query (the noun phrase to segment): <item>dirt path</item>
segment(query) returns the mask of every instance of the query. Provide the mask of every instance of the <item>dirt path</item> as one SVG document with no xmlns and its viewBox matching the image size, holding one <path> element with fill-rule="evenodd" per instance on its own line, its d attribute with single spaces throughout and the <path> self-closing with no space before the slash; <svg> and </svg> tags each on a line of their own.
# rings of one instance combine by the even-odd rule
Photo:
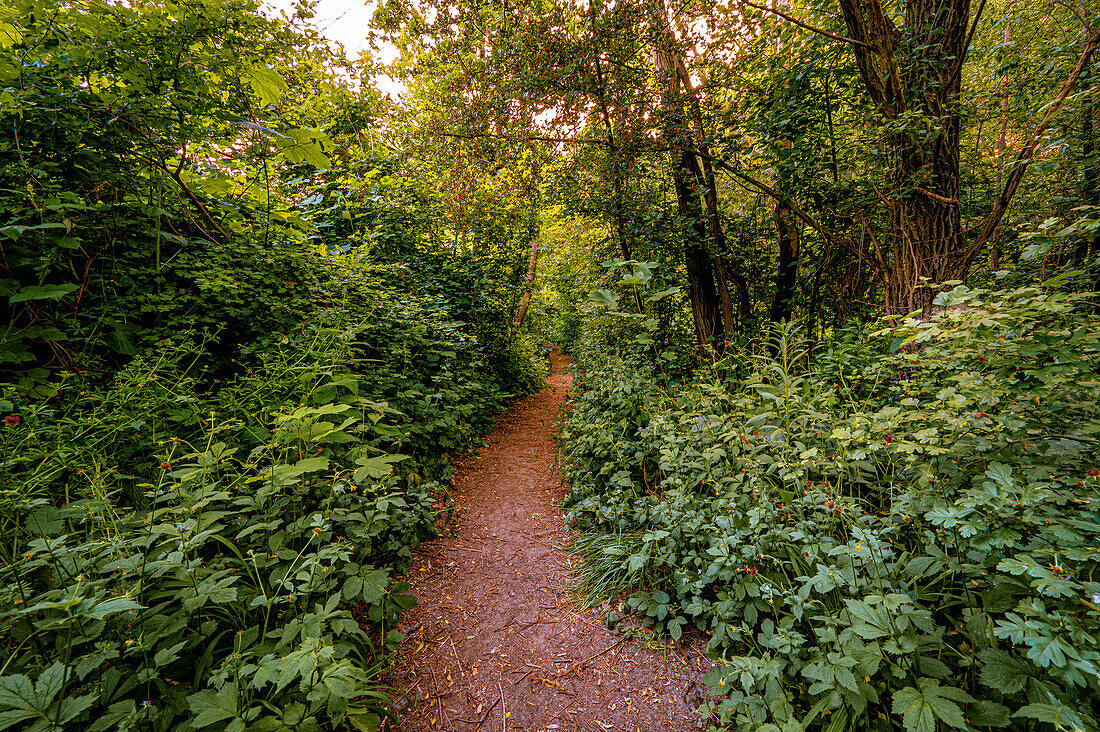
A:
<svg viewBox="0 0 1100 732">
<path fill-rule="evenodd" d="M 393 682 L 408 699 L 400 730 L 511 731 L 576 730 L 629 732 L 667 730 L 695 730 L 698 678 L 704 665 L 697 651 L 651 648 L 636 641 L 622 641 L 605 628 L 602 613 L 580 610 L 565 589 L 575 557 L 557 547 L 567 539 L 559 506 L 564 490 L 552 467 L 556 448 L 553 436 L 572 378 L 565 370 L 568 360 L 554 352 L 548 388 L 515 404 L 499 421 L 483 449 L 460 468 L 453 495 L 459 516 L 441 537 L 428 544 L 414 560 L 408 578 L 420 604 L 403 616 L 407 634 Z"/>
</svg>

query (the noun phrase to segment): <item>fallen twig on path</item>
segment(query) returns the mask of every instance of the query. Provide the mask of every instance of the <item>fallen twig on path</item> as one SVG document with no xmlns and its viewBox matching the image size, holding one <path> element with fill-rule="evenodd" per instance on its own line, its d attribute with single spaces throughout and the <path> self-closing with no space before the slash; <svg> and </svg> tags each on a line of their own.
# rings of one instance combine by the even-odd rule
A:
<svg viewBox="0 0 1100 732">
<path fill-rule="evenodd" d="M 517 685 L 525 679 L 530 675 L 537 669 L 538 670 L 546 671 L 547 669 L 543 668 L 543 667 L 528 663 L 525 665 L 532 667 L 516 680 L 511 682 L 513 685 Z"/>
<path fill-rule="evenodd" d="M 445 729 L 448 725 L 447 721 L 444 715 L 441 699 L 437 694 L 436 700 L 440 717 L 440 721 L 443 725 Z M 433 667 L 429 666 L 429 669 L 431 673 L 435 687 L 439 689 L 439 684 Z"/>
<path fill-rule="evenodd" d="M 507 728 L 506 723 L 507 717 L 506 706 L 503 701 L 503 691 L 499 674 L 498 675 L 498 688 L 502 710 L 502 732 L 506 732 Z"/>
<path fill-rule="evenodd" d="M 559 678 L 566 676 L 578 667 L 582 666 L 595 659 L 605 654 L 619 645 L 628 640 L 628 637 L 624 636 L 608 647 L 592 655 L 587 658 L 572 665 L 564 671 L 558 674 Z"/>
<path fill-rule="evenodd" d="M 440 698 L 453 695 L 459 693 L 456 691 L 449 691 L 445 692 L 440 692 L 435 694 L 429 695 L 429 698 L 437 699 Z"/>
<path fill-rule="evenodd" d="M 495 708 L 501 701 L 503 697 L 499 697 L 488 709 L 480 720 L 468 720 L 460 718 L 456 718 L 456 721 L 458 721 L 469 724 L 478 724 L 474 731 L 477 732 L 489 717 Z"/>
<path fill-rule="evenodd" d="M 540 726 L 544 728 L 556 719 L 565 711 L 576 703 L 579 699 L 575 698 L 563 706 L 543 723 Z"/>
<path fill-rule="evenodd" d="M 451 640 L 451 649 L 457 663 L 460 674 L 464 677 L 465 673 L 463 665 L 457 654 L 455 647 L 454 640 Z"/>
<path fill-rule="evenodd" d="M 512 615 L 504 624 L 497 628 L 492 631 L 494 633 L 500 632 L 511 624 L 516 621 L 516 615 Z"/>
</svg>

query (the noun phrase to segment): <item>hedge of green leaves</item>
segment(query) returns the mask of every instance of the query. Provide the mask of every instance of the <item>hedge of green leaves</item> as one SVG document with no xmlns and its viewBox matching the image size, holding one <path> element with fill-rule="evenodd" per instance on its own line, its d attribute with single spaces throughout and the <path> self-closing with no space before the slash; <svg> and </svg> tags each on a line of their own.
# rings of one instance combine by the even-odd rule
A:
<svg viewBox="0 0 1100 732">
<path fill-rule="evenodd" d="M 798 329 L 786 331 L 774 356 L 740 356 L 698 372 L 694 382 L 673 388 L 631 363 L 594 364 L 577 384 L 576 408 L 563 434 L 572 491 L 566 503 L 571 521 L 583 530 L 584 586 L 594 601 L 629 592 L 629 605 L 677 639 L 689 626 L 707 632 L 710 651 L 724 662 L 707 678 L 715 693 L 704 707 L 716 727 L 747 730 L 864 729 L 1096 729 L 1100 714 L 1100 382 L 1100 323 L 1090 304 L 1054 284 L 996 294 L 959 288 L 941 296 L 942 314 L 931 322 L 912 322 L 873 334 L 849 332 L 812 357 L 798 351 Z"/>
<path fill-rule="evenodd" d="M 66 369 L 41 378 L 31 392 L 9 384 L 0 392 L 0 525 L 4 535 L 0 585 L 0 729 L 187 730 L 376 729 L 393 708 L 377 678 L 396 642 L 398 614 L 416 601 L 393 576 L 423 539 L 432 535 L 451 470 L 446 454 L 474 447 L 503 402 L 502 378 L 486 365 L 484 348 L 441 308 L 373 285 L 369 267 L 347 273 L 334 261 L 326 295 L 355 294 L 361 301 L 317 312 L 299 327 L 243 345 L 237 375 L 222 384 L 200 368 L 211 359 L 208 342 L 186 331 L 137 356 L 107 378 Z"/>
</svg>

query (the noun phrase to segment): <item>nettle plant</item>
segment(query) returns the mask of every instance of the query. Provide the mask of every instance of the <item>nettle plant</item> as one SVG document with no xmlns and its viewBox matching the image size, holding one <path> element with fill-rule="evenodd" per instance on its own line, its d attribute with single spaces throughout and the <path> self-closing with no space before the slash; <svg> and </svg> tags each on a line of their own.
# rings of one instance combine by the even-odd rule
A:
<svg viewBox="0 0 1100 732">
<path fill-rule="evenodd" d="M 568 517 L 584 530 L 589 585 L 607 597 L 630 592 L 629 605 L 676 638 L 689 626 L 709 633 L 709 650 L 725 663 L 707 678 L 715 693 L 705 706 L 716 727 L 744 729 L 908 729 L 1096 729 L 1100 706 L 1100 470 L 1096 457 L 1100 424 L 1100 324 L 1081 297 L 1060 292 L 1059 281 L 999 294 L 960 287 L 939 297 L 942 315 L 928 322 L 909 321 L 873 334 L 848 334 L 814 357 L 798 352 L 797 330 L 786 331 L 775 354 L 716 369 L 669 396 L 652 387 L 629 400 L 631 414 L 608 414 L 582 391 L 564 438 L 573 491 Z M 614 392 L 616 370 L 590 372 L 583 388 Z M 619 425 L 630 449 L 608 461 L 611 425 Z M 752 377 L 735 384 L 722 376 L 753 365 Z"/>
</svg>

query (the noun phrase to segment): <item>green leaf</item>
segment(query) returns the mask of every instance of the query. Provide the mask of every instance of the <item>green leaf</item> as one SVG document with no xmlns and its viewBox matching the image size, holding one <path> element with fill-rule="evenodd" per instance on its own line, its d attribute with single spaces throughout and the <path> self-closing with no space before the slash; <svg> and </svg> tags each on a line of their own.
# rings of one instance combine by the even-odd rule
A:
<svg viewBox="0 0 1100 732">
<path fill-rule="evenodd" d="M 284 484 L 295 481 L 302 475 L 326 470 L 329 466 L 329 460 L 324 457 L 312 457 L 300 460 L 293 465 L 283 464 L 275 466 L 273 471 L 278 482 Z"/>
<path fill-rule="evenodd" d="M 1039 704 L 1030 704 L 1013 713 L 1013 717 L 1021 718 L 1029 718 L 1055 725 L 1059 729 L 1084 730 L 1080 718 L 1073 709 L 1065 705 Z"/>
<path fill-rule="evenodd" d="M 980 679 L 983 684 L 1004 694 L 1015 694 L 1023 690 L 1028 680 L 1032 675 L 1028 664 L 1021 660 L 1001 650 L 989 649 L 979 653 L 980 660 L 984 662 L 981 672 Z"/>
<path fill-rule="evenodd" d="M 347 718 L 355 728 L 361 732 L 378 732 L 381 724 L 381 718 L 376 714 L 372 712 L 362 711 L 354 711 L 349 709 L 347 713 Z"/>
<path fill-rule="evenodd" d="M 325 132 L 315 129 L 305 128 L 287 130 L 284 137 L 277 138 L 276 143 L 287 160 L 291 162 L 304 162 L 320 169 L 326 169 L 331 165 L 324 148 L 333 148 L 334 144 Z"/>
<path fill-rule="evenodd" d="M 1006 706 L 992 701 L 978 700 L 969 706 L 967 713 L 967 718 L 972 727 L 984 727 L 988 726 L 997 727 L 1009 726 L 1010 720 L 1010 710 Z"/>
<path fill-rule="evenodd" d="M 57 300 L 69 293 L 79 289 L 77 285 L 73 284 L 65 284 L 61 285 L 46 285 L 25 287 L 8 299 L 11 304 L 35 300 L 50 299 Z"/>
<path fill-rule="evenodd" d="M 187 696 L 187 703 L 190 710 L 196 715 L 192 720 L 192 724 L 197 728 L 202 728 L 226 720 L 238 717 L 238 705 L 239 695 L 236 685 L 228 685 L 219 692 L 206 690 Z"/>
<path fill-rule="evenodd" d="M 1023 561 L 1013 558 L 1005 558 L 1000 561 L 996 567 L 998 571 L 1004 572 L 1017 576 L 1029 573 L 1029 565 Z"/>
<path fill-rule="evenodd" d="M 1013 472 L 1011 467 L 1002 463 L 994 462 L 989 465 L 984 474 L 995 482 L 999 486 L 1005 488 L 1013 488 Z"/>
<path fill-rule="evenodd" d="M 17 27 L 7 22 L 0 22 L 0 49 L 7 49 L 11 47 L 22 40 L 23 36 Z"/>
<path fill-rule="evenodd" d="M 56 660 L 50 667 L 43 671 L 35 683 L 35 697 L 38 709 L 45 710 L 61 690 L 65 679 L 65 666 Z"/>
<path fill-rule="evenodd" d="M 941 686 L 932 679 L 922 678 L 918 681 L 919 689 L 907 687 L 894 693 L 892 708 L 893 713 L 902 715 L 905 728 L 911 732 L 934 732 L 937 720 L 957 729 L 966 729 L 967 725 L 964 715 L 956 702 L 970 703 L 975 700 L 964 691 L 955 687 Z"/>
<path fill-rule="evenodd" d="M 98 620 L 104 619 L 108 616 L 131 610 L 136 610 L 145 609 L 143 606 L 129 598 L 125 597 L 113 598 L 97 604 L 89 611 L 89 615 Z"/>
<path fill-rule="evenodd" d="M 888 620 L 876 609 L 872 608 L 863 601 L 849 599 L 845 601 L 852 618 L 852 630 L 862 638 L 870 640 L 889 635 L 891 631 Z"/>
<path fill-rule="evenodd" d="M 903 725 L 908 732 L 935 732 L 935 714 L 921 692 L 912 687 L 906 687 L 894 693 L 892 703 L 892 712 L 903 716 Z"/>
<path fill-rule="evenodd" d="M 354 473 L 353 478 L 358 485 L 365 480 L 369 478 L 381 478 L 390 475 L 393 471 L 392 464 L 408 459 L 409 455 L 399 454 L 381 455 L 373 457 L 361 457 L 355 461 L 360 467 Z"/>
<path fill-rule="evenodd" d="M 252 68 L 248 75 L 248 83 L 262 106 L 277 103 L 288 88 L 288 84 L 278 72 L 262 66 Z"/>
<path fill-rule="evenodd" d="M 385 594 L 386 588 L 389 582 L 389 574 L 387 570 L 383 569 L 376 569 L 362 576 L 362 590 L 361 590 L 363 602 L 370 604 L 376 604 L 381 601 Z"/>
<path fill-rule="evenodd" d="M 610 290 L 602 289 L 591 291 L 588 296 L 589 300 L 599 305 L 612 307 L 616 306 L 620 297 L 618 294 Z"/>
<path fill-rule="evenodd" d="M 39 713 L 33 710 L 19 709 L 13 709 L 0 712 L 0 730 L 5 730 L 21 722 L 41 716 Z"/>
</svg>

